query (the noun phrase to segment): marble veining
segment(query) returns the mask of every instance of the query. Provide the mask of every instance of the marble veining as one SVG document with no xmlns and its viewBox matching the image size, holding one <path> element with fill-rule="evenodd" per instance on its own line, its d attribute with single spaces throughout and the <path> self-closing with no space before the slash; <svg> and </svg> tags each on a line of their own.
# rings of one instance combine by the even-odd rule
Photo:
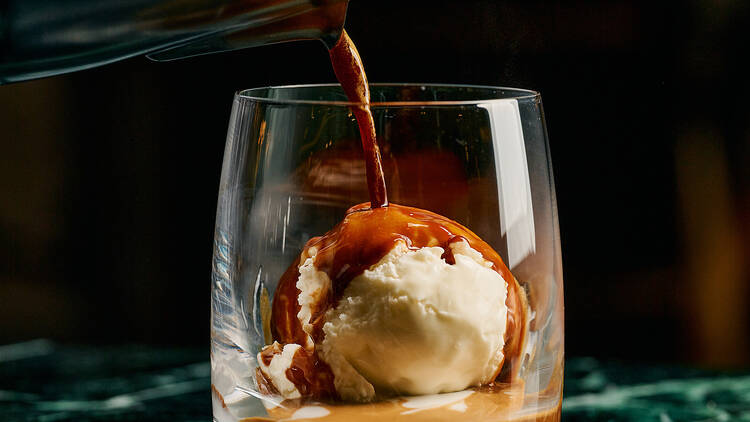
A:
<svg viewBox="0 0 750 422">
<path fill-rule="evenodd" d="M 210 370 L 208 350 L 190 348 L 160 348 L 148 346 L 91 347 L 60 346 L 46 339 L 0 346 L 0 421 L 211 421 Z M 725 372 L 708 371 L 667 365 L 643 365 L 621 362 L 602 362 L 592 358 L 573 358 L 566 362 L 563 408 L 563 420 L 568 421 L 658 422 L 687 421 L 750 421 L 750 370 Z M 455 411 L 461 411 L 458 399 Z"/>
</svg>

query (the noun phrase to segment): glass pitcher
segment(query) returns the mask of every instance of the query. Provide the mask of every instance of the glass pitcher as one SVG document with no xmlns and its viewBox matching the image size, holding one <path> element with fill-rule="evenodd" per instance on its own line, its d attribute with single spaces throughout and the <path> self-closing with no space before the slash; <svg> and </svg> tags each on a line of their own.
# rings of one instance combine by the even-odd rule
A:
<svg viewBox="0 0 750 422">
<path fill-rule="evenodd" d="M 338 39 L 344 24 L 348 0 L 71 0 L 63 1 L 41 0 L 10 0 L 0 3 L 0 84 L 15 82 L 86 69 L 143 54 L 154 60 L 163 61 L 198 55 L 287 41 L 306 39 L 320 39 L 330 48 Z"/>
</svg>

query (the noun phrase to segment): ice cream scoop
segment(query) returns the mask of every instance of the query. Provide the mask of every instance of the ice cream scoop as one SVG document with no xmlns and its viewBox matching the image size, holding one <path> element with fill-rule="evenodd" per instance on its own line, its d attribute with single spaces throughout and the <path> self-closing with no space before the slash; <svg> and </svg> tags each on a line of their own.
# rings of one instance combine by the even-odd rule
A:
<svg viewBox="0 0 750 422">
<path fill-rule="evenodd" d="M 352 280 L 338 304 L 326 313 L 323 339 L 319 347 L 319 354 L 331 367 L 337 392 L 344 400 L 367 401 L 373 400 L 375 389 L 381 394 L 418 395 L 457 391 L 492 382 L 497 375 L 503 360 L 504 335 L 507 321 L 506 306 L 507 284 L 480 254 L 461 241 L 450 244 L 455 262 L 449 265 L 442 256 L 445 251 L 440 247 L 426 247 L 412 251 L 400 242 L 377 264 Z"/>
<path fill-rule="evenodd" d="M 294 396 L 331 397 L 351 401 L 369 401 L 382 396 L 426 394 L 456 391 L 475 386 L 492 384 L 500 377 L 510 377 L 514 373 L 526 328 L 526 307 L 524 293 L 497 253 L 470 230 L 447 218 L 425 210 L 391 204 L 387 207 L 372 209 L 366 203 L 350 208 L 342 222 L 324 235 L 310 240 L 297 260 L 281 278 L 274 297 L 271 324 L 274 339 L 284 345 L 300 345 L 294 349 L 308 368 L 313 368 L 318 374 L 307 374 L 297 386 Z M 292 349 L 277 347 L 264 349 L 267 365 L 260 365 L 259 383 L 272 381 L 278 375 L 270 372 L 273 361 L 288 362 L 286 374 L 302 373 L 305 369 L 293 367 Z M 320 378 L 334 382 L 312 384 Z M 282 379 L 283 388 L 274 389 L 292 391 Z"/>
</svg>

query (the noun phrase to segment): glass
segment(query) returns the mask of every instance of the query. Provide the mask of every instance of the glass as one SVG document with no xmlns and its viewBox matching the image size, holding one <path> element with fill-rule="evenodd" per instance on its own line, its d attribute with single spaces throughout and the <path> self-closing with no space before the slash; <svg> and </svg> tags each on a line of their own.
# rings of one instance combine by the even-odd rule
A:
<svg viewBox="0 0 750 422">
<path fill-rule="evenodd" d="M 255 377 L 260 349 L 274 341 L 268 315 L 279 279 L 297 258 L 310 238 L 323 235 L 339 223 L 351 206 L 369 201 L 358 129 L 345 94 L 338 85 L 271 87 L 245 90 L 235 95 L 227 136 L 217 210 L 212 279 L 211 355 L 214 420 L 221 421 L 252 417 L 285 418 L 314 418 L 318 420 L 559 420 L 563 365 L 563 284 L 555 192 L 540 94 L 532 91 L 507 88 L 451 85 L 373 84 L 372 107 L 391 203 L 421 208 L 446 216 L 470 229 L 497 251 L 520 284 L 528 303 L 527 330 L 516 360 L 517 377 L 473 390 L 429 396 L 393 398 L 362 404 L 289 400 L 264 393 Z M 485 292 L 470 292 L 480 298 Z"/>
</svg>

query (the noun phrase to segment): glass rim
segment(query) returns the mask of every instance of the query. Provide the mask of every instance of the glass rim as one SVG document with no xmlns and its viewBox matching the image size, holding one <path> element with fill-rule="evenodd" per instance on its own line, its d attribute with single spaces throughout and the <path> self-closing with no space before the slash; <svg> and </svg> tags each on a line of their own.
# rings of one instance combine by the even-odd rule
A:
<svg viewBox="0 0 750 422">
<path fill-rule="evenodd" d="M 502 98 L 495 98 L 471 100 L 432 100 L 428 101 L 418 100 L 389 101 L 381 102 L 374 101 L 370 103 L 370 107 L 405 106 L 440 106 L 463 105 L 474 105 L 513 100 L 539 99 L 542 95 L 537 91 L 520 88 L 485 85 L 438 83 L 370 83 L 369 87 L 424 87 L 485 89 L 506 91 L 513 94 Z M 297 105 L 357 106 L 362 104 L 357 102 L 334 100 L 288 99 L 269 98 L 261 95 L 254 95 L 253 91 L 272 89 L 324 88 L 341 86 L 337 83 L 324 83 L 320 84 L 302 84 L 267 86 L 244 89 L 235 92 L 235 97 L 261 103 L 274 104 Z"/>
</svg>

